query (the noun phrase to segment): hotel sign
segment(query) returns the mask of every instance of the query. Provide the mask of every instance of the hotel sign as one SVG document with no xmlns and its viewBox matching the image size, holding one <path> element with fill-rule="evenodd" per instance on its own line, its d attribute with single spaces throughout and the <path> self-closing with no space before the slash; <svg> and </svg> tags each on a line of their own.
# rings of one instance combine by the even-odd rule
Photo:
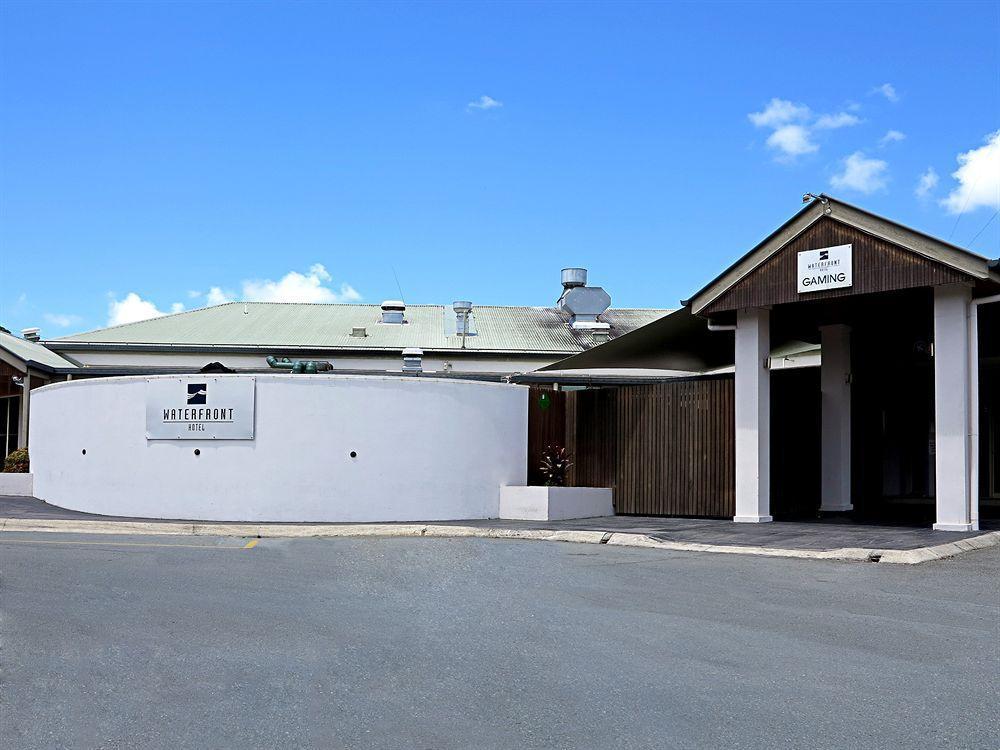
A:
<svg viewBox="0 0 1000 750">
<path fill-rule="evenodd" d="M 797 258 L 797 274 L 798 294 L 853 286 L 852 245 L 848 244 L 834 247 L 799 252 Z"/>
<path fill-rule="evenodd" d="M 255 377 L 220 377 L 190 376 L 182 378 L 151 378 L 146 381 L 146 436 L 148 440 L 211 439 L 246 440 L 254 438 Z"/>
</svg>

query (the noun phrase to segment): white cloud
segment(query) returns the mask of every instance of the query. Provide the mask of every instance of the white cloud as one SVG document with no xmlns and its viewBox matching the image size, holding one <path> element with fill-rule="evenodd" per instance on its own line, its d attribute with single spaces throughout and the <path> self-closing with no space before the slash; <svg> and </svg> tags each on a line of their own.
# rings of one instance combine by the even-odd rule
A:
<svg viewBox="0 0 1000 750">
<path fill-rule="evenodd" d="M 761 128 L 768 128 L 773 131 L 766 141 L 768 147 L 778 152 L 778 161 L 792 161 L 798 156 L 819 151 L 819 146 L 812 137 L 816 131 L 832 130 L 859 124 L 861 120 L 858 116 L 844 111 L 816 116 L 808 106 L 777 98 L 772 98 L 765 108 L 758 112 L 749 113 L 748 118 L 754 126 Z"/>
<path fill-rule="evenodd" d="M 233 302 L 234 300 L 233 294 L 216 286 L 211 288 L 205 295 L 205 299 L 206 305 L 211 306 Z"/>
<path fill-rule="evenodd" d="M 951 176 L 959 183 L 941 203 L 950 213 L 959 214 L 982 207 L 1000 208 L 1000 130 L 986 136 L 985 145 L 957 155 L 957 160 L 960 166 Z"/>
<path fill-rule="evenodd" d="M 767 140 L 767 145 L 782 152 L 785 156 L 792 157 L 817 151 L 819 147 L 810 140 L 810 133 L 806 127 L 794 123 L 780 127 L 772 133 Z"/>
<path fill-rule="evenodd" d="M 885 187 L 887 183 L 887 162 L 880 160 L 866 157 L 861 151 L 856 151 L 843 160 L 843 172 L 832 177 L 831 182 L 832 187 L 854 190 L 865 194 L 869 194 Z"/>
<path fill-rule="evenodd" d="M 195 299 L 199 298 L 204 295 L 201 291 L 195 290 L 190 290 L 186 293 L 189 299 Z"/>
<path fill-rule="evenodd" d="M 504 103 L 487 95 L 482 95 L 477 101 L 469 102 L 467 106 L 469 109 L 488 110 L 502 107 Z"/>
<path fill-rule="evenodd" d="M 879 145 L 883 147 L 892 142 L 899 142 L 906 139 L 906 135 L 900 131 L 891 129 L 886 132 L 886 133 L 879 141 Z"/>
<path fill-rule="evenodd" d="M 889 83 L 885 83 L 873 88 L 871 93 L 875 94 L 879 94 L 885 97 L 889 102 L 896 102 L 899 100 L 899 96 L 894 86 Z"/>
<path fill-rule="evenodd" d="M 835 114 L 826 114 L 819 116 L 813 126 L 817 129 L 835 129 L 857 125 L 861 122 L 860 118 L 855 115 L 845 112 L 840 112 Z"/>
<path fill-rule="evenodd" d="M 306 273 L 291 271 L 276 281 L 269 279 L 244 279 L 241 284 L 241 294 L 220 286 L 211 286 L 207 292 L 194 291 L 187 292 L 190 298 L 198 300 L 206 306 L 214 306 L 233 302 L 237 300 L 275 302 L 330 303 L 359 301 L 363 297 L 349 284 L 343 283 L 337 288 L 331 287 L 332 277 L 323 264 L 312 264 Z M 183 309 L 183 305 L 175 303 L 174 310 Z"/>
<path fill-rule="evenodd" d="M 937 185 L 939 181 L 939 177 L 933 167 L 929 167 L 920 177 L 914 192 L 917 197 L 923 199 L 927 198 Z"/>
<path fill-rule="evenodd" d="M 67 328 L 80 322 L 81 318 L 77 315 L 69 314 L 45 313 L 43 317 L 45 321 L 57 327 L 63 328 Z"/>
<path fill-rule="evenodd" d="M 340 285 L 339 291 L 335 291 L 323 284 L 333 279 L 322 264 L 313 264 L 306 275 L 292 270 L 278 281 L 266 280 L 248 280 L 243 282 L 243 299 L 251 301 L 323 303 L 348 302 L 360 300 L 362 296 L 346 282 Z"/>
<path fill-rule="evenodd" d="M 777 98 L 772 98 L 766 107 L 761 112 L 751 113 L 747 116 L 756 127 L 768 127 L 777 128 L 788 123 L 805 120 L 812 114 L 808 106 Z"/>
<path fill-rule="evenodd" d="M 123 299 L 117 300 L 112 297 L 109 306 L 109 314 L 108 325 L 112 326 L 144 320 L 169 314 L 158 309 L 154 303 L 143 299 L 136 292 L 129 292 Z M 182 303 L 176 302 L 171 307 L 171 313 L 181 312 L 184 308 Z"/>
</svg>

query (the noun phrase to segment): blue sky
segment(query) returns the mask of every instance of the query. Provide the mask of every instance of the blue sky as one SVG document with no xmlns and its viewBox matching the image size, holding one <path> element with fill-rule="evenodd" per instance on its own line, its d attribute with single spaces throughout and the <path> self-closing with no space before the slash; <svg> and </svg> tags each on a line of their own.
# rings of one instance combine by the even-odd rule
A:
<svg viewBox="0 0 1000 750">
<path fill-rule="evenodd" d="M 383 300 L 403 295 L 409 303 L 551 304 L 563 265 L 586 265 L 618 306 L 672 308 L 799 209 L 801 193 L 824 191 L 994 258 L 1000 254 L 1000 187 L 1000 77 L 1000 4 L 988 3 L 801 4 L 628 4 L 22 3 L 5 1 L 0 13 L 0 323 L 15 331 L 38 324 L 46 337 L 223 299 Z"/>
</svg>

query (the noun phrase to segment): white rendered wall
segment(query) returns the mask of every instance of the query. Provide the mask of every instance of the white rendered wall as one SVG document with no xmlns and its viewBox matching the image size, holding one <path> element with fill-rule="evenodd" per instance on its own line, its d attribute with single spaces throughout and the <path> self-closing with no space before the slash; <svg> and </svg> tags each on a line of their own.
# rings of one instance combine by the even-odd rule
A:
<svg viewBox="0 0 1000 750">
<path fill-rule="evenodd" d="M 227 441 L 204 440 L 146 441 L 145 415 L 146 378 L 137 376 L 73 381 L 46 387 L 33 392 L 30 437 L 35 496 L 58 506 L 107 515 L 205 520 L 280 521 L 386 521 L 497 518 L 500 486 L 526 483 L 527 389 L 523 386 L 399 377 L 300 375 L 257 375 L 255 440 Z"/>
<path fill-rule="evenodd" d="M 934 358 L 936 522 L 932 528 L 939 530 L 954 531 L 973 531 L 969 499 L 969 368 L 968 309 L 972 289 L 963 285 L 948 285 L 934 288 Z"/>
</svg>

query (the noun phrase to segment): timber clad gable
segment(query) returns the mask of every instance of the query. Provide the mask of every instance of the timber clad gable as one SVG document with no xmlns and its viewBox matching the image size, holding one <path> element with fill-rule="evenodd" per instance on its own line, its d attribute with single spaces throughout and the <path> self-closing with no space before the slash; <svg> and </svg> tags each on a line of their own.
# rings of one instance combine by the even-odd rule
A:
<svg viewBox="0 0 1000 750">
<path fill-rule="evenodd" d="M 837 298 L 855 295 L 968 281 L 973 278 L 958 270 L 930 259 L 829 217 L 823 217 L 702 309 L 703 316 L 745 308 L 762 307 L 797 302 Z M 845 245 L 853 245 L 853 286 L 800 294 L 796 284 L 797 254 L 802 251 Z"/>
</svg>

